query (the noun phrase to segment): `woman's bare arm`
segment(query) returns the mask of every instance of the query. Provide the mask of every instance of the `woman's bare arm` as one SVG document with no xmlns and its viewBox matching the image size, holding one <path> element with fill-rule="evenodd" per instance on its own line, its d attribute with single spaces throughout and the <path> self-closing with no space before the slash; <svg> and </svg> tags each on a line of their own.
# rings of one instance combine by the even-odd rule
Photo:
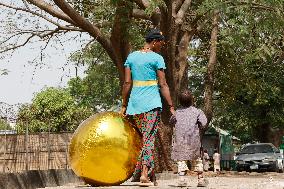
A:
<svg viewBox="0 0 284 189">
<path fill-rule="evenodd" d="M 159 69 L 158 71 L 157 69 L 158 81 L 158 82 L 160 86 L 160 91 L 162 95 L 168 104 L 170 108 L 171 113 L 172 113 L 174 116 L 175 112 L 172 100 L 170 95 L 170 91 L 168 85 L 166 81 L 165 74 L 163 69 Z"/>
<path fill-rule="evenodd" d="M 132 85 L 131 71 L 129 67 L 128 69 L 126 66 L 125 71 L 125 77 L 123 85 L 122 94 L 122 106 L 121 113 L 124 114 L 125 114 L 126 109 L 127 105 L 130 92 Z"/>
</svg>

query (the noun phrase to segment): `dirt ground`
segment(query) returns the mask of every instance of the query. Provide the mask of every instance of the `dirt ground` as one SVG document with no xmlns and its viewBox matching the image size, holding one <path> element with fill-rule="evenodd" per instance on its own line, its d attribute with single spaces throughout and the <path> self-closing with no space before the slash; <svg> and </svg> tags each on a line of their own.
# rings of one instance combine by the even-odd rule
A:
<svg viewBox="0 0 284 189">
<path fill-rule="evenodd" d="M 211 172 L 204 173 L 209 182 L 208 186 L 202 188 L 211 189 L 284 189 L 284 173 L 278 173 L 270 172 L 258 173 L 254 172 L 250 173 L 246 172 L 232 172 L 228 171 L 226 172 L 222 172 L 218 174 Z M 103 187 L 93 187 L 86 185 L 75 185 L 69 184 L 68 186 L 52 187 L 48 187 L 45 189 L 129 189 L 142 188 L 136 183 L 127 181 L 119 186 Z M 178 185 L 180 178 L 176 174 L 168 173 L 164 173 L 163 172 L 164 176 L 160 176 L 160 179 L 158 179 L 158 186 L 154 187 L 150 187 L 148 188 L 163 189 L 180 188 Z M 187 186 L 182 188 L 197 189 L 197 176 L 193 173 L 191 173 L 186 176 L 181 177 L 187 182 Z M 164 177 L 167 176 L 167 178 Z"/>
</svg>

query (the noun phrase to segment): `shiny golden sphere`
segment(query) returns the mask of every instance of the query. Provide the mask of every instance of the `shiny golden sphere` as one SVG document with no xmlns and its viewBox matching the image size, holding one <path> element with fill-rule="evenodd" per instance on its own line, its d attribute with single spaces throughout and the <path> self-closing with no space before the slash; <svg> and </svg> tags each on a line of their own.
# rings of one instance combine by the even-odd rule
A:
<svg viewBox="0 0 284 189">
<path fill-rule="evenodd" d="M 89 184 L 98 186 L 117 185 L 122 183 L 131 177 L 134 171 L 135 167 L 141 148 L 141 137 L 139 134 L 129 122 L 118 113 L 114 112 L 105 112 L 103 113 L 99 113 L 92 116 L 79 125 L 71 140 L 69 150 L 69 158 L 71 167 L 77 176 L 79 176 Z"/>
</svg>

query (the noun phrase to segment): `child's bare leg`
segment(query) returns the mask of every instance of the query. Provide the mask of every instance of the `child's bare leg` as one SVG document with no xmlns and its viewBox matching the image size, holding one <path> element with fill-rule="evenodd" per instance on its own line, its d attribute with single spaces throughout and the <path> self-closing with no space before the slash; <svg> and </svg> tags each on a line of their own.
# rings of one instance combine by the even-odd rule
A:
<svg viewBox="0 0 284 189">
<path fill-rule="evenodd" d="M 186 173 L 186 172 L 188 169 L 187 164 L 186 166 L 186 161 L 179 161 L 177 162 L 178 166 L 178 174 L 179 176 L 178 187 L 185 187 L 187 186 L 187 182 L 185 177 Z"/>
<path fill-rule="evenodd" d="M 180 176 L 184 176 L 186 173 L 187 170 L 188 172 L 188 168 L 186 162 L 187 161 L 179 161 L 177 162 L 178 166 L 178 173 Z"/>
<path fill-rule="evenodd" d="M 204 187 L 208 185 L 208 181 L 205 179 L 204 178 L 203 169 L 203 165 L 201 161 L 200 160 L 199 158 L 197 161 L 197 169 L 198 185 L 196 186 L 200 187 Z"/>
<path fill-rule="evenodd" d="M 203 178 L 204 178 L 203 172 L 197 172 L 198 180 L 202 179 Z"/>
</svg>

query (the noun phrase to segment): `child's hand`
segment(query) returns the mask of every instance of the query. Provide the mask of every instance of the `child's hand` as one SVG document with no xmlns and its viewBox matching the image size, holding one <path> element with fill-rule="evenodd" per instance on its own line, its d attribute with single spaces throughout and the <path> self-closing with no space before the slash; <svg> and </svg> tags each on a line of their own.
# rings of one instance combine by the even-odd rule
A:
<svg viewBox="0 0 284 189">
<path fill-rule="evenodd" d="M 175 110 L 173 106 L 171 108 L 170 106 L 170 111 L 172 115 L 175 115 Z"/>
</svg>

